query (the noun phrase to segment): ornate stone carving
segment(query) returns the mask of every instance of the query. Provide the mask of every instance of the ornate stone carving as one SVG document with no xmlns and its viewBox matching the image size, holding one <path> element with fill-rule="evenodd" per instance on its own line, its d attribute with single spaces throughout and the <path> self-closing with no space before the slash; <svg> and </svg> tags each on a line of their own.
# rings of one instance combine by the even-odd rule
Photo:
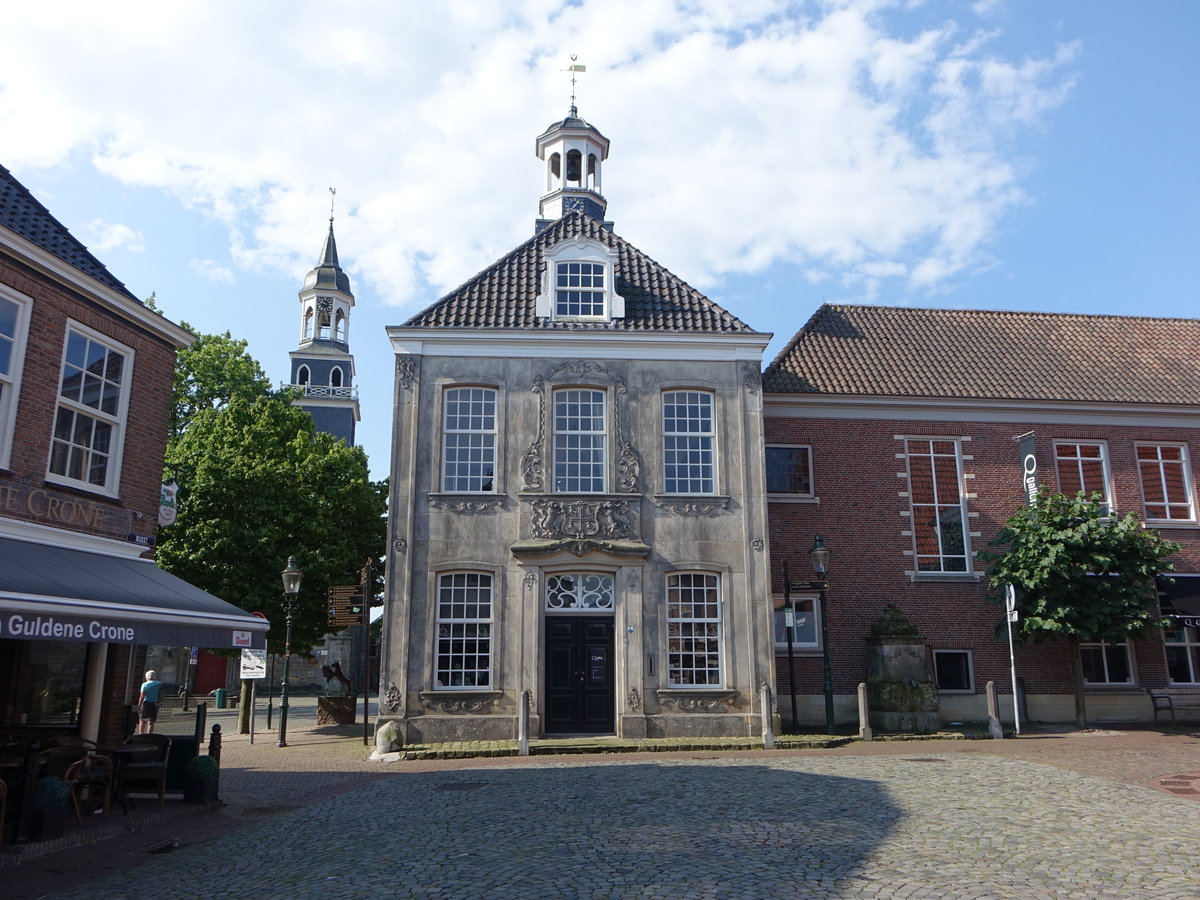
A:
<svg viewBox="0 0 1200 900">
<path fill-rule="evenodd" d="M 754 538 L 751 543 L 752 546 L 755 551 L 762 552 L 765 548 L 765 541 L 761 538 Z"/>
<path fill-rule="evenodd" d="M 525 571 L 523 578 L 524 584 L 531 589 L 536 585 L 537 579 L 537 573 L 531 569 Z"/>
<path fill-rule="evenodd" d="M 405 538 L 397 538 L 392 543 L 392 547 L 394 551 L 400 554 L 407 554 L 408 542 Z"/>
<path fill-rule="evenodd" d="M 614 411 L 615 434 L 618 451 L 616 463 L 617 481 L 617 491 L 623 493 L 638 493 L 639 487 L 641 464 L 640 455 L 624 437 L 621 423 L 623 418 L 619 409 Z M 616 395 L 619 400 L 628 394 L 626 383 L 622 380 L 616 383 Z"/>
<path fill-rule="evenodd" d="M 747 364 L 744 369 L 744 385 L 748 393 L 752 395 L 758 394 L 762 386 L 762 376 L 758 366 L 751 364 Z"/>
<path fill-rule="evenodd" d="M 535 437 L 523 455 L 521 461 L 521 469 L 523 481 L 523 491 L 542 491 L 545 483 L 545 466 L 543 454 L 545 435 L 545 422 L 546 408 L 544 379 L 539 376 L 534 380 L 532 392 L 538 396 L 537 429 Z"/>
<path fill-rule="evenodd" d="M 653 502 L 658 507 L 680 516 L 712 516 L 726 509 L 728 505 L 728 498 L 722 497 L 677 499 L 664 497 L 654 497 Z"/>
<path fill-rule="evenodd" d="M 394 711 L 399 707 L 401 698 L 400 692 L 394 682 L 391 682 L 384 694 L 383 699 L 385 707 L 390 711 Z"/>
<path fill-rule="evenodd" d="M 411 390 L 415 384 L 416 376 L 416 360 L 410 357 L 398 357 L 396 367 L 397 377 L 402 388 L 406 390 Z"/>
<path fill-rule="evenodd" d="M 456 513 L 469 513 L 489 511 L 503 505 L 504 499 L 500 496 L 483 498 L 478 497 L 466 498 L 454 498 L 443 496 L 429 495 L 428 501 L 431 508 L 445 510 Z"/>
<path fill-rule="evenodd" d="M 500 695 L 496 693 L 465 695 L 451 695 L 432 692 L 421 692 L 421 699 L 422 705 L 426 710 L 448 714 L 483 714 L 490 713 Z"/>
<path fill-rule="evenodd" d="M 593 537 L 608 538 L 635 538 L 632 517 L 627 500 L 585 500 L 565 501 L 553 499 L 540 498 L 532 501 L 531 535 L 536 538 L 547 539 L 566 536 L 580 540 Z"/>
<path fill-rule="evenodd" d="M 680 712 L 693 712 L 708 713 L 729 712 L 731 702 L 736 695 L 736 691 L 709 692 L 670 690 L 659 690 L 658 695 L 659 701 L 667 708 Z"/>
<path fill-rule="evenodd" d="M 639 572 L 635 569 L 631 569 L 627 572 L 626 579 L 626 583 L 629 588 L 633 589 L 637 587 L 639 582 Z"/>
<path fill-rule="evenodd" d="M 627 706 L 630 711 L 635 712 L 640 712 L 642 704 L 640 695 L 636 687 L 630 688 L 627 698 Z"/>
</svg>

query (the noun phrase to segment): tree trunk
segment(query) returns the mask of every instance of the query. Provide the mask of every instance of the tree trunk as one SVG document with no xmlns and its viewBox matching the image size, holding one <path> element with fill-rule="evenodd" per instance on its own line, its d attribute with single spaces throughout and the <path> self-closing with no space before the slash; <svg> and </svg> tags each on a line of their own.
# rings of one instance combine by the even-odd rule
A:
<svg viewBox="0 0 1200 900">
<path fill-rule="evenodd" d="M 238 734 L 248 734 L 250 730 L 251 688 L 252 681 L 244 678 L 241 682 L 238 715 Z"/>
<path fill-rule="evenodd" d="M 1078 642 L 1073 642 L 1072 651 L 1072 662 L 1071 666 L 1074 691 L 1076 726 L 1082 729 L 1088 727 L 1082 662 Z"/>
</svg>

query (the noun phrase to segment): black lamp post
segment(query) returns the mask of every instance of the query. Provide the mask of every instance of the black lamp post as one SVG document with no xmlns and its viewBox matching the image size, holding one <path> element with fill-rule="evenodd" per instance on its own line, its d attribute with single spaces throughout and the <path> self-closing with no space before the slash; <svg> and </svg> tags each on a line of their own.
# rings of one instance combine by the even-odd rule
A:
<svg viewBox="0 0 1200 900">
<path fill-rule="evenodd" d="M 294 607 L 301 584 L 302 572 L 298 567 L 294 556 L 289 556 L 287 567 L 281 574 L 286 613 L 285 655 L 279 707 L 279 733 L 277 747 L 286 747 L 286 731 L 288 708 L 288 699 L 287 694 Z"/>
<path fill-rule="evenodd" d="M 818 580 L 810 582 L 810 588 L 818 592 L 821 612 L 823 671 L 823 680 L 826 720 L 826 730 L 828 734 L 834 734 L 834 711 L 833 690 L 827 622 L 828 617 L 826 604 L 827 576 L 830 552 L 824 543 L 822 536 L 818 534 L 814 539 L 814 544 L 810 552 L 811 561 Z"/>
<path fill-rule="evenodd" d="M 783 563 L 785 626 L 789 680 L 789 690 L 791 702 L 791 721 L 792 733 L 796 733 L 798 715 L 797 710 L 793 645 L 793 632 L 795 617 L 794 607 L 790 591 L 790 579 L 787 559 Z"/>
</svg>

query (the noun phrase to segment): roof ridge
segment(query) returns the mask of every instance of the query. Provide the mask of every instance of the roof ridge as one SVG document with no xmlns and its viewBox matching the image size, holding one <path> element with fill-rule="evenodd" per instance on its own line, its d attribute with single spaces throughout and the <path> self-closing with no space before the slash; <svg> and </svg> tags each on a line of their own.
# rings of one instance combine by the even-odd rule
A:
<svg viewBox="0 0 1200 900">
<path fill-rule="evenodd" d="M 842 303 L 823 303 L 809 320 L 811 322 L 822 309 L 864 309 L 909 312 L 953 313 L 1014 316 L 1043 316 L 1059 318 L 1071 318 L 1173 322 L 1200 322 L 1200 318 L 1192 317 L 1177 317 L 1099 313 L 1086 313 L 1070 311 L 1004 309 L 993 309 L 973 307 L 930 307 L 840 302 Z"/>
</svg>

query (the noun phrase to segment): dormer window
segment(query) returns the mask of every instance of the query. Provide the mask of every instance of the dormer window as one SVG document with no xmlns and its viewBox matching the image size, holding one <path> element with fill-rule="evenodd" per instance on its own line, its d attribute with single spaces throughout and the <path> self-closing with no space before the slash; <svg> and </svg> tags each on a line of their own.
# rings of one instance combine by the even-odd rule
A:
<svg viewBox="0 0 1200 900">
<path fill-rule="evenodd" d="M 577 262 L 566 262 L 556 264 L 555 318 L 592 318 L 603 317 L 605 313 L 605 265 L 599 263 Z"/>
<path fill-rule="evenodd" d="M 597 240 L 585 238 L 581 235 L 561 242 L 545 251 L 541 291 L 536 302 L 536 315 L 562 321 L 600 321 L 625 318 L 624 298 L 615 293 L 615 270 L 617 251 Z"/>
</svg>

